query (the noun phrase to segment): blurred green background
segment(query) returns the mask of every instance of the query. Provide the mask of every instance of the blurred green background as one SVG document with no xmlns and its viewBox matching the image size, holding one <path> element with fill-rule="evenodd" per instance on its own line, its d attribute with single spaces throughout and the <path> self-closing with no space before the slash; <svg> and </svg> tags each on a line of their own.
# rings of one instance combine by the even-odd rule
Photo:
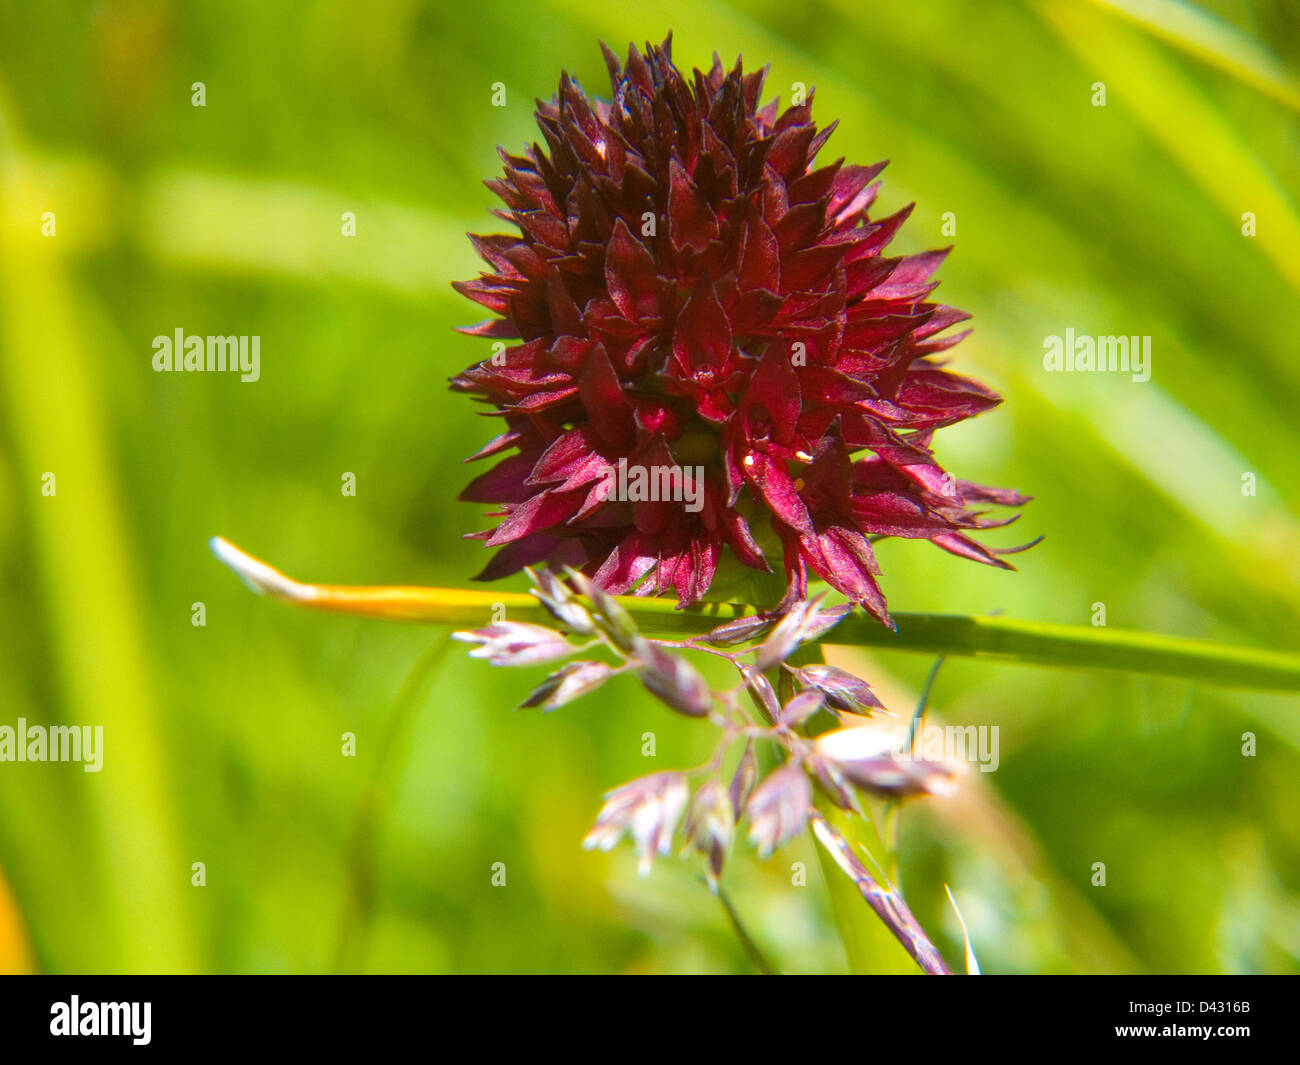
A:
<svg viewBox="0 0 1300 1065">
<path fill-rule="evenodd" d="M 584 0 L 490 3 L 0 2 L 0 724 L 103 724 L 106 767 L 0 763 L 0 969 L 8 971 L 749 971 L 694 861 L 663 861 L 642 881 L 627 850 L 592 856 L 578 847 L 605 790 L 634 775 L 698 763 L 711 749 L 711 730 L 667 713 L 627 678 L 550 716 L 510 710 L 541 672 L 491 670 L 433 629 L 298 613 L 249 595 L 207 552 L 218 533 L 306 580 L 463 586 L 487 555 L 460 534 L 485 526 L 479 509 L 453 500 L 472 472 L 458 463 L 493 432 L 445 379 L 488 352 L 451 329 L 481 316 L 448 285 L 478 270 L 464 231 L 489 231 L 497 144 L 515 151 L 534 138 L 532 99 L 553 94 L 562 67 L 604 94 L 600 37 L 617 49 L 674 31 L 678 64 L 771 63 L 768 95 L 815 85 L 817 118 L 841 120 L 827 153 L 862 163 L 888 158 L 881 208 L 918 204 L 897 245 L 908 252 L 955 242 L 939 295 L 976 316 L 955 361 L 1007 396 L 1000 411 L 939 435 L 939 455 L 957 475 L 1034 494 L 1021 524 L 992 542 L 1047 538 L 1008 575 L 912 542 L 881 545 L 886 591 L 895 610 L 982 612 L 1086 626 L 1102 602 L 1111 626 L 1295 649 L 1300 608 L 1300 232 L 1297 131 L 1300 6 L 1280 0 L 971 3 L 954 0 L 598 4 Z M 903 882 L 917 916 L 956 963 L 962 936 L 942 889 L 953 885 L 985 971 L 1296 971 L 1300 966 L 1300 720 L 1295 699 L 1112 674 L 1050 671 L 950 660 L 932 704 L 944 721 L 1000 726 L 1001 766 L 948 801 L 905 810 Z M 806 836 L 762 864 L 742 847 L 724 881 L 756 939 L 788 971 L 843 971 L 845 964 Z M 1043 338 L 1065 331 L 1152 336 L 1153 380 L 1043 372 Z M 153 336 L 185 332 L 261 336 L 262 380 L 151 371 Z M 888 653 L 847 656 L 900 709 L 914 701 L 929 660 Z M 791 885 L 794 862 L 808 863 L 808 887 Z M 356 733 L 357 757 L 341 756 L 342 733 Z M 1244 732 L 1258 735 L 1258 756 L 1241 756 Z M 507 107 L 491 107 L 493 82 L 507 86 Z M 356 237 L 339 233 L 344 211 L 356 212 Z"/>
</svg>

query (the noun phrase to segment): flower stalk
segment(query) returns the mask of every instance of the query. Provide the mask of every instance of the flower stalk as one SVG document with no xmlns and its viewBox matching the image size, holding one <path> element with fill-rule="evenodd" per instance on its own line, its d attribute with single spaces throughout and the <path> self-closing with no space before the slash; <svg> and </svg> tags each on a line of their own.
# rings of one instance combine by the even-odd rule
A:
<svg viewBox="0 0 1300 1065">
<path fill-rule="evenodd" d="M 1300 654 L 1123 630 L 1019 621 L 1003 617 L 894 613 L 897 632 L 886 630 L 867 616 L 855 613 L 842 620 L 834 631 L 834 644 L 1049 667 L 1114 670 L 1174 677 L 1228 687 L 1273 691 L 1300 691 Z M 220 537 L 211 541 L 212 551 L 256 593 L 308 609 L 390 620 L 445 625 L 480 624 L 499 603 L 513 620 L 544 624 L 551 618 L 543 605 L 530 594 L 409 586 L 355 586 L 303 583 L 292 579 Z M 615 597 L 645 634 L 674 637 L 700 637 L 723 623 L 761 614 L 761 608 L 747 603 L 702 603 L 683 609 L 672 599 L 634 597 Z"/>
</svg>

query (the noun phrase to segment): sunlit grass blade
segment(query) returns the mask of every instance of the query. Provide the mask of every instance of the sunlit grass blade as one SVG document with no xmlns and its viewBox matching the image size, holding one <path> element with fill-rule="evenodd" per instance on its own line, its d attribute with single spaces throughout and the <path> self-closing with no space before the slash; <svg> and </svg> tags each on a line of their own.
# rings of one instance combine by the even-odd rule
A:
<svg viewBox="0 0 1300 1065">
<path fill-rule="evenodd" d="M 1089 9 L 1052 0 L 1042 0 L 1038 6 L 1063 45 L 1087 68 L 1098 72 L 1119 69 L 1142 70 L 1143 90 L 1123 96 L 1123 104 L 1140 126 L 1207 196 L 1234 225 L 1239 223 L 1243 202 L 1258 216 L 1272 219 L 1272 226 L 1261 230 L 1252 244 L 1296 290 L 1300 292 L 1300 268 L 1293 251 L 1300 243 L 1300 222 L 1288 193 L 1253 149 L 1248 136 L 1234 126 L 1211 98 L 1156 46 L 1141 34 L 1125 31 Z"/>
<path fill-rule="evenodd" d="M 967 925 L 949 886 L 945 884 L 945 890 L 962 932 L 964 943 L 964 959 L 968 975 L 981 975 L 981 970 L 976 956 L 973 950 Z"/>
<path fill-rule="evenodd" d="M 0 116 L 0 137 L 12 146 L 0 152 L 0 411 L 13 451 L 0 459 L 7 506 L 20 500 L 28 525 L 24 542 L 12 537 L 11 518 L 2 518 L 8 551 L 21 558 L 29 597 L 19 599 L 22 624 L 40 631 L 42 640 L 17 657 L 38 657 L 46 720 L 95 723 L 107 738 L 93 775 L 15 776 L 6 765 L 0 805 L 8 870 L 38 957 L 55 956 L 74 971 L 185 972 L 199 967 L 191 913 L 188 848 L 180 831 L 168 728 L 153 672 L 153 651 L 136 549 L 119 469 L 104 338 L 97 333 L 95 303 L 79 280 L 76 242 L 43 238 L 36 227 L 13 224 L 23 214 L 34 219 L 53 201 L 67 222 L 102 205 L 92 168 L 45 167 L 24 148 L 13 111 Z M 39 816 L 29 821 L 13 811 L 40 794 Z M 10 840 L 22 840 L 23 862 L 11 861 Z"/>
<path fill-rule="evenodd" d="M 1020 621 L 997 617 L 894 613 L 898 632 L 889 632 L 872 619 L 855 613 L 834 629 L 833 643 L 930 654 L 990 659 L 1030 665 L 1087 669 L 1099 668 L 1169 676 L 1234 687 L 1300 692 L 1300 654 L 1242 647 L 1146 633 Z M 219 537 L 210 542 L 215 555 L 257 593 L 312 609 L 384 619 L 452 625 L 484 623 L 501 607 L 512 620 L 546 622 L 551 617 L 537 600 L 527 594 L 403 586 L 353 586 L 299 583 Z M 618 597 L 643 632 L 651 635 L 699 636 L 722 623 L 755 613 L 758 608 L 744 603 L 705 603 L 681 610 L 669 599 Z"/>
<path fill-rule="evenodd" d="M 1300 84 L 1275 56 L 1212 14 L 1180 0 L 1091 0 L 1095 5 L 1126 18 L 1171 45 L 1300 112 Z"/>
</svg>

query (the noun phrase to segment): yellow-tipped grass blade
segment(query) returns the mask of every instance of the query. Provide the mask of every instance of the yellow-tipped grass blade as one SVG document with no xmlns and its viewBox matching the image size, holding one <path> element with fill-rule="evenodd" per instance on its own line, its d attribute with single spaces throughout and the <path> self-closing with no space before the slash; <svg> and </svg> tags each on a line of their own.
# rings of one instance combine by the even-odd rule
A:
<svg viewBox="0 0 1300 1065">
<path fill-rule="evenodd" d="M 356 586 L 305 583 L 293 579 L 221 537 L 214 537 L 208 542 L 213 554 L 257 594 L 310 609 L 390 620 L 457 625 L 486 623 L 497 604 L 503 604 L 509 616 L 517 620 L 543 620 L 549 616 L 537 600 L 528 594 L 461 590 L 412 586 Z"/>
<path fill-rule="evenodd" d="M 1178 677 L 1222 686 L 1280 691 L 1300 691 L 1300 654 L 1128 631 L 1021 621 L 1000 617 L 894 613 L 898 632 L 890 632 L 873 619 L 857 611 L 834 627 L 825 642 L 919 653 L 989 659 L 1036 666 L 1084 669 L 1106 669 Z M 554 621 L 538 600 L 528 594 L 404 586 L 349 586 L 298 582 L 219 537 L 209 542 L 214 554 L 258 594 L 311 609 L 383 619 L 451 625 L 480 625 L 491 621 L 503 605 L 510 620 L 546 623 Z M 703 603 L 683 609 L 667 598 L 617 597 L 646 635 L 701 636 L 720 624 L 758 612 L 756 607 L 743 603 Z"/>
</svg>

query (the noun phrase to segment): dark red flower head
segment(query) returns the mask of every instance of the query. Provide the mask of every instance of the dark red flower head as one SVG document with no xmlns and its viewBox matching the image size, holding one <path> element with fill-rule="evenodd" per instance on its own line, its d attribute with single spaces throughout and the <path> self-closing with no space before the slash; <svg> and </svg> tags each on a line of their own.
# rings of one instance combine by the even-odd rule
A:
<svg viewBox="0 0 1300 1065">
<path fill-rule="evenodd" d="M 520 234 L 471 237 L 491 271 L 455 288 L 500 316 L 465 331 L 510 344 L 453 379 L 453 388 L 483 396 L 507 426 L 476 458 L 509 454 L 467 487 L 462 499 L 500 505 L 501 524 L 476 536 L 501 549 L 479 577 L 488 580 L 540 561 L 573 564 L 611 592 L 675 593 L 683 605 L 700 600 L 728 550 L 747 567 L 770 570 L 763 547 L 782 552 L 790 599 L 806 595 L 808 569 L 888 623 L 870 537 L 925 538 L 950 552 L 999 566 L 1007 565 L 966 533 L 989 525 L 972 504 L 1021 504 L 1023 497 L 955 480 L 937 465 L 929 446 L 933 431 L 996 406 L 1000 398 L 983 385 L 942 368 L 932 358 L 966 334 L 939 336 L 968 315 L 927 300 L 946 250 L 893 258 L 884 251 L 910 211 L 869 219 L 882 167 L 813 163 L 831 132 L 812 123 L 811 100 L 778 112 L 777 101 L 758 106 L 765 72 L 725 71 L 716 55 L 711 71 L 685 77 L 672 63 L 669 42 L 630 53 L 625 67 L 605 48 L 613 92 L 611 102 L 591 101 L 566 73 L 553 102 L 539 105 L 537 120 L 546 142 L 517 157 L 504 152 L 505 177 L 490 183 Z"/>
</svg>

